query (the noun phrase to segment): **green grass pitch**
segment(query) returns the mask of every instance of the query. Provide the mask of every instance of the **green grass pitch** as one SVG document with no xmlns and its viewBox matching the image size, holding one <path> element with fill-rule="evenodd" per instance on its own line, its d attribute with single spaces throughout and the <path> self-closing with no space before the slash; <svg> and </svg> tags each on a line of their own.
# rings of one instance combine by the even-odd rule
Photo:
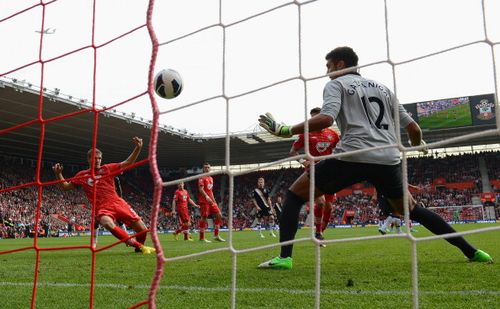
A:
<svg viewBox="0 0 500 309">
<path fill-rule="evenodd" d="M 411 245 L 406 239 L 386 239 L 329 244 L 321 250 L 321 307 L 326 308 L 408 308 L 412 307 L 411 284 Z M 484 264 L 467 262 L 459 250 L 442 240 L 418 243 L 420 308 L 498 308 L 500 301 L 500 263 Z M 294 251 L 294 267 L 291 271 L 255 269 L 257 265 L 279 253 L 277 248 L 237 255 L 237 289 L 236 303 L 238 308 L 314 308 L 315 247 L 310 241 L 295 245 Z M 157 300 L 157 308 L 229 308 L 232 260 L 230 252 L 226 251 L 167 263 Z M 154 256 L 143 256 L 121 244 L 96 255 L 96 283 L 94 308 L 126 308 L 146 298 L 156 261 Z M 91 258 L 89 250 L 41 251 L 36 308 L 89 308 L 89 285 Z M 32 290 L 36 253 L 32 250 L 0 255 L 0 282 L 1 308 L 29 308 Z M 228 243 L 210 243 L 175 241 L 171 235 L 160 235 L 168 258 L 226 246 Z M 466 236 L 472 244 L 488 252 L 498 261 L 500 257 L 500 230 Z M 234 232 L 234 248 L 240 249 L 278 242 L 275 238 L 258 239 L 256 231 Z M 349 229 L 327 229 L 326 239 L 378 235 L 376 228 L 353 228 Z M 62 239 L 39 239 L 39 247 L 78 245 L 88 245 L 89 237 L 75 237 Z M 0 240 L 0 251 L 31 245 L 33 240 Z M 500 225 L 498 224 L 454 225 L 460 231 Z M 114 242 L 113 237 L 99 237 L 99 246 Z M 431 235 L 422 227 L 418 227 L 417 237 Z M 310 236 L 310 229 L 301 229 L 297 237 Z"/>
<path fill-rule="evenodd" d="M 472 122 L 470 108 L 468 104 L 464 104 L 442 111 L 441 111 L 429 116 L 419 116 L 419 125 L 424 129 L 434 129 L 455 127 L 472 125 Z"/>
</svg>

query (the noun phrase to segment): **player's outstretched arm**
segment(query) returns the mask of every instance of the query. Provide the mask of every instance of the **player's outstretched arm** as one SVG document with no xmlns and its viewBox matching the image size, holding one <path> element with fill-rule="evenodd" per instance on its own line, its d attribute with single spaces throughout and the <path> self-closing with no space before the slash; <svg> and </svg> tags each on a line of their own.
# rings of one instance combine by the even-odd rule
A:
<svg viewBox="0 0 500 309">
<path fill-rule="evenodd" d="M 303 122 L 293 126 L 289 126 L 282 123 L 278 123 L 270 113 L 266 113 L 265 115 L 260 115 L 259 121 L 259 125 L 270 133 L 276 136 L 281 137 L 290 137 L 296 134 L 300 134 L 304 133 L 305 127 L 305 122 Z M 319 131 L 325 128 L 330 127 L 333 123 L 333 118 L 327 115 L 322 114 L 318 114 L 307 121 L 309 126 L 309 132 Z"/>
<path fill-rule="evenodd" d="M 60 183 L 61 188 L 66 191 L 73 189 L 74 189 L 74 185 L 72 183 L 65 181 L 65 179 L 63 175 L 62 176 L 63 167 L 60 163 L 56 163 L 52 168 L 57 179 L 59 180 L 63 180 L 64 181 Z"/>
<path fill-rule="evenodd" d="M 330 116 L 322 114 L 319 114 L 314 116 L 307 121 L 309 126 L 309 132 L 312 132 L 319 131 L 326 128 L 330 127 L 333 123 L 333 118 Z M 305 126 L 306 122 L 302 122 L 302 123 L 295 125 L 291 128 L 291 132 L 293 132 L 293 134 L 300 134 L 304 133 L 305 129 Z"/>
<path fill-rule="evenodd" d="M 142 148 L 143 144 L 142 138 L 136 137 L 135 136 L 132 140 L 135 145 L 135 147 L 131 154 L 129 156 L 125 161 L 121 162 L 121 168 L 126 168 L 134 163 L 135 163 Z"/>
</svg>

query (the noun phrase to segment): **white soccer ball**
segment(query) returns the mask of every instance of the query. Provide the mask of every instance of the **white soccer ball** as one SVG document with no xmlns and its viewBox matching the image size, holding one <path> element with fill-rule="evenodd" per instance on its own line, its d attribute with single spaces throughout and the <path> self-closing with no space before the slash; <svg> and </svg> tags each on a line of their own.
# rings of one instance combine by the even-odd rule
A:
<svg viewBox="0 0 500 309">
<path fill-rule="evenodd" d="M 163 98 L 167 99 L 171 99 L 177 97 L 181 92 L 183 87 L 183 83 L 181 75 L 177 71 L 170 69 L 164 69 L 157 73 L 154 80 L 154 88 L 157 95 Z"/>
</svg>

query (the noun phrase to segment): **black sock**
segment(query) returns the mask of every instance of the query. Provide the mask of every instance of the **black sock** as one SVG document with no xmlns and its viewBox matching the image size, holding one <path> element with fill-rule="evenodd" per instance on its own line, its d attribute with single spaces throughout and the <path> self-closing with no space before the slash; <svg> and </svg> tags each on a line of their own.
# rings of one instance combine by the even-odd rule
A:
<svg viewBox="0 0 500 309">
<path fill-rule="evenodd" d="M 433 233 L 439 235 L 445 234 L 452 233 L 456 232 L 445 220 L 435 213 L 429 210 L 422 207 L 415 207 L 410 213 L 410 219 L 417 221 Z M 446 238 L 445 240 L 451 244 L 459 248 L 468 258 L 472 258 L 477 250 L 472 246 L 462 237 L 458 236 L 459 237 Z"/>
<path fill-rule="evenodd" d="M 288 190 L 286 194 L 280 219 L 280 242 L 286 241 L 294 239 L 298 228 L 298 221 L 300 210 L 305 201 L 295 194 L 289 190 Z M 280 256 L 283 258 L 290 257 L 292 256 L 293 245 L 286 245 L 281 247 L 281 252 Z"/>
</svg>

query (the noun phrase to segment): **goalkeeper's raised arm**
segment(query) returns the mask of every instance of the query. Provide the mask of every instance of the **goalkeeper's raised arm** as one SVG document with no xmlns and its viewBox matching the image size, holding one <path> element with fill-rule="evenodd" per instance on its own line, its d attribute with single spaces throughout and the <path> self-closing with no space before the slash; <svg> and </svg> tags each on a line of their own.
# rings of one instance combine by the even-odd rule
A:
<svg viewBox="0 0 500 309">
<path fill-rule="evenodd" d="M 278 123 L 270 112 L 263 115 L 260 115 L 259 120 L 259 125 L 272 134 L 276 136 L 285 138 L 290 137 L 297 134 L 302 134 L 305 130 L 305 126 L 306 122 L 304 122 L 291 126 L 282 123 Z M 325 128 L 330 127 L 333 123 L 333 119 L 330 115 L 319 114 L 307 120 L 309 127 L 309 132 L 319 131 Z"/>
</svg>

